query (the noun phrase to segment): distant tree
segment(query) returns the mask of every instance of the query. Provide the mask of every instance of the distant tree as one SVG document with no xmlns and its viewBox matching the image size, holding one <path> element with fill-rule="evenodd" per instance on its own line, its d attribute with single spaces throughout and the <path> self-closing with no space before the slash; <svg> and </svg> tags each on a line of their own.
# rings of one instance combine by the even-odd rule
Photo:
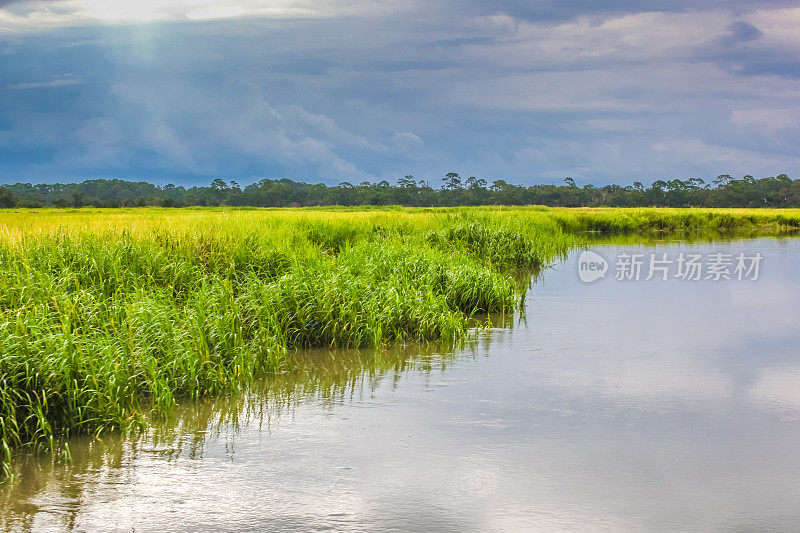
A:
<svg viewBox="0 0 800 533">
<path fill-rule="evenodd" d="M 0 208 L 12 208 L 17 206 L 18 201 L 18 197 L 10 190 L 6 187 L 0 185 Z"/>
<path fill-rule="evenodd" d="M 487 184 L 486 180 L 477 178 L 473 176 L 466 179 L 466 185 L 467 189 L 474 191 L 485 190 Z"/>
<path fill-rule="evenodd" d="M 733 180 L 732 176 L 731 176 L 727 174 L 723 174 L 714 179 L 713 182 L 717 187 L 723 187 L 727 185 Z"/>
<path fill-rule="evenodd" d="M 451 191 L 459 190 L 463 188 L 461 180 L 458 174 L 453 172 L 448 172 L 443 179 L 444 184 L 444 188 Z"/>
<path fill-rule="evenodd" d="M 18 203 L 17 202 L 17 207 L 24 208 L 40 208 L 44 206 L 44 204 L 40 198 L 37 197 L 30 200 L 24 199 L 20 199 Z"/>
<path fill-rule="evenodd" d="M 206 186 L 196 186 L 189 189 L 171 184 L 161 187 L 142 181 L 132 182 L 116 179 L 87 180 L 80 183 L 29 184 L 21 183 L 0 186 L 0 206 L 35 207 L 49 206 L 62 207 L 89 205 L 101 207 L 234 205 L 238 206 L 343 205 L 377 205 L 398 204 L 414 206 L 495 205 L 600 206 L 651 206 L 762 207 L 800 207 L 800 180 L 794 180 L 785 174 L 757 179 L 749 174 L 738 180 L 724 173 L 708 184 L 700 178 L 656 180 L 647 188 L 639 180 L 628 186 L 613 185 L 577 187 L 571 178 L 565 178 L 563 185 L 537 184 L 527 186 L 510 184 L 504 179 L 495 179 L 488 188 L 486 180 L 472 176 L 463 181 L 456 172 L 444 175 L 441 188 L 435 188 L 425 180 L 416 180 L 411 174 L 398 179 L 393 186 L 386 179 L 376 183 L 365 181 L 355 186 L 347 182 L 334 186 L 299 182 L 288 179 L 264 179 L 243 188 L 235 181 L 226 182 L 219 177 Z"/>
<path fill-rule="evenodd" d="M 417 185 L 413 175 L 407 175 L 403 178 L 399 178 L 398 183 L 399 187 L 406 189 L 413 189 L 417 188 Z"/>
<path fill-rule="evenodd" d="M 220 178 L 217 178 L 212 181 L 211 186 L 210 186 L 212 190 L 217 191 L 224 191 L 228 189 L 228 186 L 226 182 Z"/>
<path fill-rule="evenodd" d="M 501 193 L 509 187 L 509 185 L 505 180 L 499 179 L 492 182 L 490 189 L 491 191 L 497 193 Z"/>
</svg>

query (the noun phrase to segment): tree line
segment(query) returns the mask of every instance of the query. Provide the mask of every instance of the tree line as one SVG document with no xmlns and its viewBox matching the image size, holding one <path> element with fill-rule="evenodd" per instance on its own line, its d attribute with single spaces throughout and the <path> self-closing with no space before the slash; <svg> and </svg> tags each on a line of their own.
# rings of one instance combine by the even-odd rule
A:
<svg viewBox="0 0 800 533">
<path fill-rule="evenodd" d="M 228 182 L 218 177 L 208 186 L 183 187 L 171 184 L 159 186 L 144 181 L 134 182 L 115 179 L 96 179 L 75 183 L 36 184 L 22 183 L 0 186 L 0 208 L 68 207 L 219 206 L 287 207 L 337 205 L 350 206 L 366 205 L 443 206 L 470 205 L 537 205 L 575 207 L 609 206 L 614 207 L 658 206 L 665 207 L 800 207 L 800 179 L 791 179 L 787 174 L 757 179 L 748 175 L 738 179 L 726 174 L 719 176 L 708 183 L 699 178 L 658 180 L 646 188 L 640 181 L 628 186 L 614 185 L 578 187 L 572 178 L 566 178 L 562 184 L 515 185 L 499 179 L 489 184 L 486 180 L 474 177 L 464 178 L 453 172 L 444 175 L 439 186 L 406 175 L 394 184 L 384 181 L 353 184 L 346 182 L 333 186 L 300 182 L 287 179 L 267 179 L 242 187 L 235 181 Z"/>
</svg>

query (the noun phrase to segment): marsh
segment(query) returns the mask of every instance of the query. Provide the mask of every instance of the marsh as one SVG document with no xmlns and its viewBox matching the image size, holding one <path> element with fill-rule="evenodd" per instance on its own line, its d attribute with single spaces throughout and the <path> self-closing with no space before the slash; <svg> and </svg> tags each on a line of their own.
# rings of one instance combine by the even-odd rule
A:
<svg viewBox="0 0 800 533">
<path fill-rule="evenodd" d="M 72 439 L 72 463 L 53 462 L 45 456 L 20 458 L 13 464 L 19 480 L 2 488 L 4 529 L 182 531 L 213 529 L 264 531 L 378 530 L 499 531 L 605 530 L 628 531 L 789 530 L 798 520 L 800 461 L 795 451 L 800 433 L 798 310 L 793 296 L 799 293 L 800 241 L 787 238 L 687 243 L 603 244 L 591 248 L 610 261 L 621 254 L 763 254 L 762 269 L 758 280 L 618 280 L 612 275 L 588 285 L 578 278 L 578 249 L 539 276 L 511 321 L 499 320 L 459 348 L 430 344 L 355 350 L 311 350 L 294 353 L 294 371 L 260 380 L 241 394 L 182 404 L 169 419 L 136 436 Z"/>
</svg>

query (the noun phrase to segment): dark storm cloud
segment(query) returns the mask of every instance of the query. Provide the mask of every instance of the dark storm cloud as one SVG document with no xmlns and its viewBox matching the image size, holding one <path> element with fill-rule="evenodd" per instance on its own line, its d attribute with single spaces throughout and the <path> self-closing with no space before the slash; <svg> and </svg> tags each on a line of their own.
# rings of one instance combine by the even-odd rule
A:
<svg viewBox="0 0 800 533">
<path fill-rule="evenodd" d="M 769 52 L 741 53 L 738 58 L 727 62 L 726 67 L 733 73 L 748 76 L 774 75 L 787 78 L 800 79 L 800 60 L 788 57 L 782 59 Z"/>
<path fill-rule="evenodd" d="M 718 40 L 718 44 L 710 46 L 697 52 L 697 59 L 717 62 L 732 74 L 742 76 L 752 76 L 771 75 L 795 79 L 800 78 L 800 59 L 795 46 L 787 45 L 764 43 L 765 33 L 753 24 L 745 21 L 737 20 L 726 28 L 727 32 Z"/>
<path fill-rule="evenodd" d="M 37 3 L 41 4 L 56 3 L 60 3 L 66 0 L 4 0 L 0 0 L 0 8 L 14 4 L 16 8 L 25 4 L 32 4 Z"/>
<path fill-rule="evenodd" d="M 683 12 L 699 12 L 720 9 L 736 11 L 749 11 L 757 9 L 784 8 L 796 7 L 796 2 L 792 0 L 674 0 L 670 1 L 656 0 L 611 0 L 599 2 L 595 0 L 497 0 L 492 2 L 474 1 L 454 1 L 448 4 L 454 13 L 481 14 L 502 12 L 527 21 L 560 21 L 572 19 L 579 16 L 602 16 L 656 12 L 678 13 Z"/>
<path fill-rule="evenodd" d="M 735 21 L 728 29 L 730 33 L 722 39 L 725 44 L 732 44 L 750 42 L 759 38 L 763 35 L 762 31 L 752 24 L 745 21 Z"/>
<path fill-rule="evenodd" d="M 240 179 L 283 176 L 333 182 L 412 175 L 436 179 L 446 171 L 523 181 L 559 181 L 568 174 L 580 181 L 647 181 L 661 177 L 791 173 L 800 163 L 800 148 L 788 140 L 798 135 L 800 92 L 793 22 L 800 13 L 768 11 L 785 2 L 564 2 L 501 2 L 495 3 L 441 1 L 387 14 L 284 20 L 261 18 L 105 26 L 98 24 L 6 34 L 14 53 L 0 53 L 0 181 L 112 176 L 198 183 L 217 175 Z"/>
</svg>

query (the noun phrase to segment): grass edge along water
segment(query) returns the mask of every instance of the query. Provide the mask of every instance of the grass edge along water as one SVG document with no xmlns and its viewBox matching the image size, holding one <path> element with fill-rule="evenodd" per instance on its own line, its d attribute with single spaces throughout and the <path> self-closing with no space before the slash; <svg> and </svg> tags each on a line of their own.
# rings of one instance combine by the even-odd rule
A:
<svg viewBox="0 0 800 533">
<path fill-rule="evenodd" d="M 178 399 L 192 400 L 245 387 L 253 379 L 287 369 L 291 349 L 320 347 L 359 348 L 399 342 L 463 341 L 479 316 L 519 311 L 531 274 L 586 241 L 589 235 L 639 234 L 643 235 L 711 231 L 727 234 L 778 234 L 800 228 L 800 210 L 640 209 L 488 208 L 180 209 L 0 210 L 0 454 L 5 478 L 14 450 L 68 454 L 68 449 L 56 445 L 72 434 L 97 434 L 140 426 L 172 409 Z"/>
</svg>

